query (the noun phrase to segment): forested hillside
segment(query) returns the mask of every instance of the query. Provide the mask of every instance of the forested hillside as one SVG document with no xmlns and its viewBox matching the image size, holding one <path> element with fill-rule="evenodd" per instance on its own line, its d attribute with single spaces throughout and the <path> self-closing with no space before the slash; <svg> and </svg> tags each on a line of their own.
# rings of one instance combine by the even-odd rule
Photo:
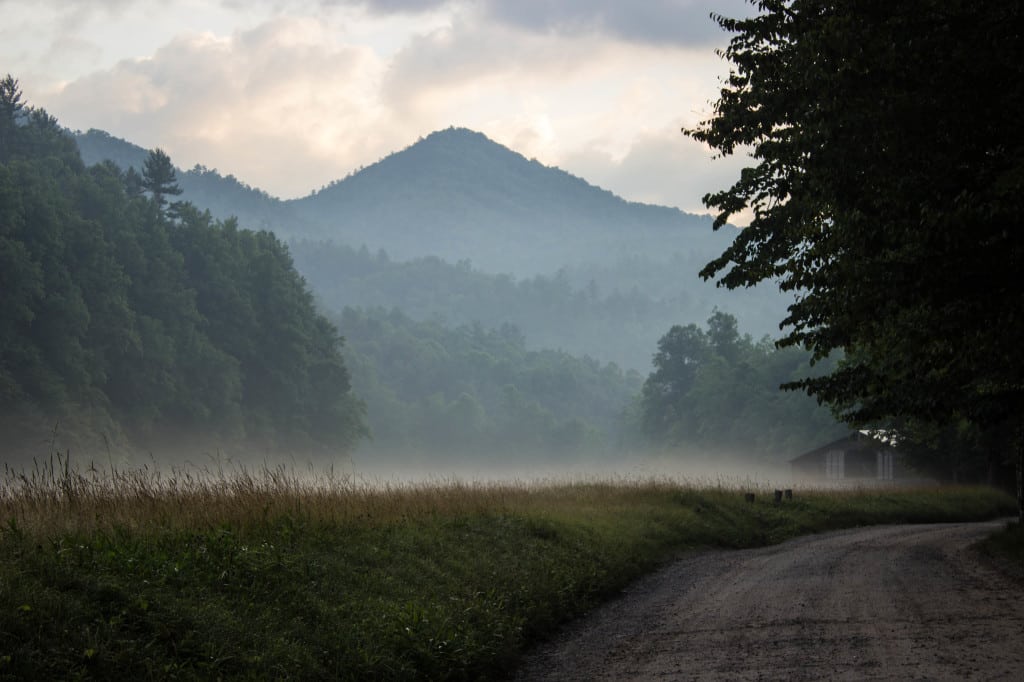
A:
<svg viewBox="0 0 1024 682">
<path fill-rule="evenodd" d="M 124 172 L 110 162 L 86 168 L 74 143 L 51 116 L 22 102 L 17 82 L 9 76 L 0 84 L 0 371 L 0 409 L 6 460 L 20 451 L 30 456 L 45 454 L 50 447 L 159 450 L 257 445 L 262 450 L 336 451 L 350 449 L 364 433 L 362 405 L 351 394 L 338 331 L 314 309 L 313 298 L 293 266 L 286 247 L 271 233 L 240 230 L 234 221 L 217 221 L 189 204 L 167 203 L 177 190 L 170 164 L 145 164 L 144 173 Z"/>
<path fill-rule="evenodd" d="M 613 263 L 626 256 L 645 255 L 657 258 L 679 254 L 705 260 L 729 243 L 730 235 L 711 231 L 709 219 L 670 208 L 629 202 L 564 171 L 534 162 L 474 131 L 452 128 L 434 133 L 301 199 L 280 200 L 200 165 L 180 174 L 185 198 L 222 219 L 237 215 L 242 226 L 271 229 L 284 239 L 330 241 L 387 252 L 398 261 L 431 255 L 453 263 L 465 259 L 486 271 L 523 276 L 552 273 L 563 267 L 591 263 Z M 134 166 L 138 170 L 146 150 L 98 130 L 74 134 L 87 165 L 111 159 L 123 169 Z"/>
<path fill-rule="evenodd" d="M 584 266 L 526 278 L 485 273 L 465 260 L 453 265 L 433 256 L 402 261 L 394 260 L 384 251 L 375 253 L 335 243 L 302 241 L 289 244 L 298 269 L 303 273 L 320 302 L 327 310 L 340 311 L 347 307 L 398 307 L 416 320 L 442 319 L 450 325 L 479 324 L 490 328 L 512 323 L 523 332 L 531 349 L 556 348 L 616 363 L 625 369 L 648 372 L 654 344 L 668 327 L 681 321 L 706 319 L 718 306 L 727 309 L 743 297 L 679 275 L 698 266 L 680 257 L 660 262 L 641 255 L 612 264 Z M 782 309 L 780 296 L 766 290 L 746 292 L 743 321 L 746 329 L 758 330 L 759 336 L 774 331 Z"/>
<path fill-rule="evenodd" d="M 741 335 L 736 318 L 717 310 L 708 320 L 705 328 L 692 324 L 672 327 L 659 341 L 654 361 L 655 369 L 645 381 L 637 417 L 639 429 L 653 446 L 664 448 L 683 448 L 694 451 L 756 454 L 769 457 L 784 453 L 796 454 L 844 435 L 849 429 L 837 423 L 827 408 L 803 393 L 779 391 L 779 386 L 808 374 L 808 354 L 799 348 L 778 349 L 768 340 L 757 342 L 748 335 Z"/>
<path fill-rule="evenodd" d="M 238 213 L 242 225 L 271 226 L 290 237 L 289 250 L 320 305 L 347 338 L 345 355 L 356 394 L 366 402 L 372 439 L 363 450 L 377 457 L 395 453 L 431 461 L 471 455 L 482 461 L 505 456 L 542 453 L 556 460 L 634 449 L 726 451 L 753 454 L 778 461 L 841 431 L 830 415 L 805 396 L 779 393 L 777 385 L 800 375 L 807 357 L 797 351 L 777 352 L 769 342 L 738 335 L 736 315 L 745 330 L 759 336 L 776 333 L 786 300 L 771 287 L 732 293 L 702 282 L 695 274 L 732 236 L 711 231 L 708 220 L 665 208 L 630 203 L 559 170 L 526 159 L 472 131 L 452 128 L 432 135 L 301 200 L 282 201 L 200 165 L 179 175 L 184 196 L 223 218 Z M 74 135 L 88 160 L 111 158 L 125 169 L 142 167 L 148 152 L 98 131 Z M 698 360 L 684 362 L 695 377 L 684 389 L 671 372 L 665 344 L 683 328 L 701 339 Z M 729 353 L 711 344 L 695 322 L 733 320 Z M 656 362 L 642 397 L 639 393 L 653 356 Z"/>
<path fill-rule="evenodd" d="M 559 268 L 587 263 L 610 263 L 629 255 L 711 254 L 723 248 L 729 237 L 711 231 L 708 218 L 685 214 L 677 209 L 629 202 L 566 172 L 526 158 L 476 132 L 465 129 L 450 128 L 435 133 L 307 197 L 290 202 L 308 224 L 320 226 L 320 233 L 309 235 L 376 250 L 382 248 L 399 261 L 432 254 L 450 262 L 468 260 L 485 271 L 523 276 L 554 273 Z"/>
<path fill-rule="evenodd" d="M 438 132 L 299 199 L 281 200 L 230 175 L 199 165 L 177 172 L 185 199 L 222 219 L 236 216 L 244 227 L 272 229 L 285 240 L 339 243 L 376 252 L 383 249 L 396 261 L 432 255 L 451 263 L 466 260 L 485 271 L 521 277 L 552 273 L 562 268 L 596 264 L 606 266 L 640 255 L 657 260 L 683 259 L 696 268 L 731 241 L 731 234 L 712 232 L 708 217 L 687 214 L 673 208 L 629 202 L 564 171 L 530 160 L 474 131 L 452 128 Z M 133 167 L 139 172 L 149 150 L 100 130 L 72 133 L 88 166 L 110 159 L 123 170 Z"/>
<path fill-rule="evenodd" d="M 557 462 L 583 455 L 592 459 L 608 453 L 623 443 L 626 407 L 640 389 L 641 375 L 587 358 L 581 359 L 555 350 L 529 351 L 522 335 L 513 325 L 488 330 L 478 324 L 451 328 L 437 321 L 416 322 L 398 310 L 348 308 L 336 320 L 348 339 L 345 354 L 355 390 L 366 402 L 374 441 L 370 449 L 379 454 L 424 455 L 438 462 L 449 456 L 473 455 L 479 462 L 497 464 L 516 457 L 543 455 Z"/>
<path fill-rule="evenodd" d="M 181 198 L 204 210 L 209 210 L 214 218 L 225 220 L 235 217 L 245 229 L 273 231 L 287 241 L 289 235 L 301 235 L 312 229 L 303 223 L 299 215 L 283 201 L 247 184 L 231 175 L 224 176 L 214 170 L 198 164 L 189 169 L 177 169 L 177 179 L 182 192 Z M 150 151 L 100 130 L 91 129 L 84 133 L 79 132 L 71 134 L 78 145 L 83 160 L 88 167 L 109 159 L 123 171 L 133 168 L 140 173 Z"/>
<path fill-rule="evenodd" d="M 221 219 L 237 216 L 242 227 L 271 230 L 290 242 L 297 266 L 324 303 L 338 312 L 346 306 L 398 306 L 419 320 L 438 312 L 454 324 L 479 321 L 489 327 L 510 321 L 521 328 L 535 347 L 559 347 L 646 371 L 649 366 L 647 350 L 671 324 L 703 321 L 716 307 L 734 312 L 754 335 L 776 335 L 787 301 L 772 285 L 745 291 L 727 291 L 700 280 L 696 272 L 732 239 L 731 229 L 714 232 L 707 217 L 688 215 L 674 209 L 628 202 L 565 172 L 529 160 L 475 132 L 451 128 L 432 135 L 301 200 L 281 201 L 230 176 L 200 166 L 178 173 L 185 198 Z M 623 338 L 613 342 L 589 313 L 578 309 L 564 324 L 551 325 L 551 310 L 537 306 L 528 287 L 507 287 L 508 281 L 530 281 L 561 295 L 598 297 L 604 313 L 629 305 L 628 314 L 607 319 Z M 75 134 L 87 164 L 112 159 L 123 168 L 139 168 L 146 150 L 99 131 Z M 445 300 L 445 289 L 462 279 L 466 264 L 476 273 L 492 276 L 472 278 L 485 290 L 506 289 L 509 295 L 474 302 Z M 512 319 L 494 319 L 499 309 L 516 311 Z M 572 291 L 556 292 L 563 287 L 558 272 L 564 272 Z M 430 309 L 421 308 L 423 295 L 434 299 Z M 382 251 L 388 255 L 386 263 L 376 258 Z M 439 275 L 440 283 L 425 275 Z"/>
</svg>

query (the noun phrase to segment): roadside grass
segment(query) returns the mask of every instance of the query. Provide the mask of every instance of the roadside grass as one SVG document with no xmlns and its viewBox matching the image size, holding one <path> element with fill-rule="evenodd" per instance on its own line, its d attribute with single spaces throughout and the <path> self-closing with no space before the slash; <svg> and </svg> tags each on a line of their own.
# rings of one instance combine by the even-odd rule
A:
<svg viewBox="0 0 1024 682">
<path fill-rule="evenodd" d="M 988 537 L 977 545 L 979 552 L 1004 573 L 1024 585 L 1024 529 L 1019 522 L 1009 522 L 1004 529 Z"/>
<path fill-rule="evenodd" d="M 986 488 L 832 491 L 797 490 L 793 499 L 776 505 L 764 489 L 752 505 L 729 484 L 693 485 L 668 479 L 572 480 L 544 483 L 466 483 L 455 480 L 413 485 L 366 485 L 345 477 L 284 470 L 183 473 L 74 471 L 60 460 L 26 473 L 8 471 L 0 487 L 0 679 L 138 678 L 471 679 L 507 677 L 524 648 L 682 551 L 708 547 L 746 547 L 778 542 L 799 534 L 866 524 L 989 519 L 1014 512 L 1014 499 Z"/>
</svg>

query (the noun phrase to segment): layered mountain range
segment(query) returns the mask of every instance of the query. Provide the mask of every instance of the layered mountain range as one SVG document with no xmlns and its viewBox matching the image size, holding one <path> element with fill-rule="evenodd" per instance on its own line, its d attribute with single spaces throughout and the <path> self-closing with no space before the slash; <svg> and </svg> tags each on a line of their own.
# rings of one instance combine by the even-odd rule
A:
<svg viewBox="0 0 1024 682">
<path fill-rule="evenodd" d="M 236 216 L 242 227 L 269 230 L 290 243 L 294 260 L 325 307 L 339 312 L 346 306 L 398 307 L 418 320 L 439 316 L 450 323 L 516 324 L 535 345 L 562 348 L 646 372 L 655 342 L 672 324 L 704 321 L 716 307 L 734 314 L 751 335 L 775 334 L 785 307 L 784 298 L 771 286 L 737 293 L 718 289 L 696 276 L 701 266 L 726 248 L 734 228 L 712 231 L 710 216 L 691 215 L 674 208 L 630 202 L 560 169 L 531 160 L 469 129 L 448 127 L 299 199 L 281 200 L 234 177 L 199 165 L 178 173 L 183 198 L 221 218 Z M 148 150 L 97 130 L 73 134 L 87 165 L 110 159 L 123 168 L 141 169 Z"/>
</svg>

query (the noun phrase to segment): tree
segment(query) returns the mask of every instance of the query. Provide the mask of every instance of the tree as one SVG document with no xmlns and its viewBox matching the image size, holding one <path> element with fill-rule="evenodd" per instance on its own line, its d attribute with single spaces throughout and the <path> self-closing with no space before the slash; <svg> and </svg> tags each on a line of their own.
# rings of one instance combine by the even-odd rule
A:
<svg viewBox="0 0 1024 682">
<path fill-rule="evenodd" d="M 22 100 L 22 92 L 19 86 L 18 80 L 8 73 L 0 82 L 0 161 L 4 161 L 8 157 L 12 136 L 18 117 L 23 113 L 24 107 Z"/>
<path fill-rule="evenodd" d="M 708 329 L 707 338 L 714 351 L 731 363 L 735 363 L 738 359 L 740 338 L 737 320 L 734 316 L 723 312 L 716 308 L 708 321 Z"/>
<path fill-rule="evenodd" d="M 130 197 L 134 197 L 141 196 L 145 190 L 143 178 L 134 168 L 130 166 L 124 173 L 124 187 L 126 194 Z"/>
<path fill-rule="evenodd" d="M 181 194 L 182 190 L 177 183 L 175 170 L 168 155 L 158 148 L 151 151 L 144 163 L 141 187 L 152 194 L 153 199 L 161 209 L 168 203 L 164 196 L 169 195 L 177 196 Z"/>
<path fill-rule="evenodd" d="M 784 453 L 792 454 L 838 434 L 836 423 L 824 409 L 805 395 L 779 393 L 779 384 L 807 365 L 808 355 L 800 349 L 778 349 L 766 338 L 756 344 L 749 335 L 739 335 L 737 318 L 717 309 L 708 319 L 706 332 L 695 325 L 675 326 L 658 341 L 658 350 L 653 359 L 655 369 L 644 383 L 639 404 L 639 427 L 646 439 L 654 444 L 672 447 L 680 446 L 708 453 L 743 452 L 750 456 L 766 456 L 775 458 Z"/>
<path fill-rule="evenodd" d="M 716 17 L 721 27 L 736 34 L 723 54 L 733 64 L 711 118 L 683 132 L 726 155 L 749 148 L 754 162 L 729 189 L 706 195 L 705 205 L 717 210 L 716 229 L 747 208 L 754 217 L 729 247 L 700 273 L 728 287 L 748 286 L 770 278 L 798 296 L 783 323 L 788 331 L 781 344 L 807 346 L 818 360 L 843 349 L 846 358 L 833 373 L 792 382 L 834 406 L 840 416 L 854 423 L 897 417 L 947 425 L 963 417 L 988 429 L 1020 422 L 1024 403 L 1024 358 L 1018 350 L 1024 335 L 1024 303 L 1018 278 L 1024 263 L 1024 233 L 1020 224 L 1024 200 L 1024 136 L 1016 113 L 1024 109 L 1024 5 L 996 0 L 930 0 L 842 2 L 835 0 L 758 0 L 759 15 L 742 21 Z"/>
<path fill-rule="evenodd" d="M 675 325 L 658 342 L 658 352 L 652 357 L 655 370 L 645 382 L 642 391 L 643 430 L 655 440 L 665 440 L 670 434 L 692 427 L 687 422 L 686 396 L 695 384 L 700 367 L 709 357 L 710 351 L 705 333 L 694 324 L 684 326 Z"/>
<path fill-rule="evenodd" d="M 7 74 L 0 82 L 0 115 L 5 119 L 12 119 L 23 108 L 22 97 L 22 92 L 20 88 L 18 80 L 14 78 L 11 74 Z"/>
<path fill-rule="evenodd" d="M 350 449 L 365 434 L 363 405 L 352 395 L 338 331 L 315 310 L 312 297 L 282 244 L 271 234 L 240 230 L 235 221 L 219 222 L 185 202 L 176 204 L 174 230 L 157 208 L 164 195 L 178 192 L 169 159 L 157 149 L 147 160 L 144 180 L 157 201 L 140 198 L 134 187 L 140 179 L 108 162 L 85 168 L 73 139 L 47 112 L 21 104 L 16 80 L 9 77 L 0 82 L 0 126 L 6 136 L 0 151 L 0 378 L 0 441 L 11 454 L 37 447 L 39 425 L 52 432 L 54 420 L 72 423 L 72 449 L 95 448 L 107 434 L 143 450 L 161 445 L 172 434 L 179 451 L 183 442 L 220 447 L 260 446 L 333 452 Z"/>
</svg>

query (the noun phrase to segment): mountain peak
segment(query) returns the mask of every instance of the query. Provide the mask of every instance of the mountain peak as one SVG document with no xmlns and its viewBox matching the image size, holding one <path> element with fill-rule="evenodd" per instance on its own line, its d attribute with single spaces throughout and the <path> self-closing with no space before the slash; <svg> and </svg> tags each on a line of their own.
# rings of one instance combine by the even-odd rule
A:
<svg viewBox="0 0 1024 682">
<path fill-rule="evenodd" d="M 435 132 L 359 171 L 301 199 L 281 201 L 215 172 L 186 171 L 178 174 L 186 198 L 222 217 L 237 215 L 244 226 L 277 230 L 284 236 L 335 240 L 385 251 L 401 260 L 432 254 L 451 261 L 467 259 L 490 271 L 534 275 L 578 262 L 614 262 L 631 254 L 689 252 L 704 242 L 720 244 L 728 235 L 710 230 L 708 218 L 689 215 L 677 209 L 629 202 L 561 169 L 532 160 L 472 129 L 452 126 Z M 146 150 L 95 131 L 77 136 L 84 158 L 114 158 L 123 167 L 140 164 Z"/>
<path fill-rule="evenodd" d="M 306 222 L 329 226 L 333 237 L 355 244 L 364 243 L 402 259 L 426 253 L 452 260 L 468 259 L 490 270 L 533 274 L 548 271 L 598 253 L 606 260 L 647 250 L 687 251 L 697 237 L 696 227 L 707 228 L 706 219 L 689 216 L 676 209 L 629 202 L 563 170 L 531 160 L 480 133 L 467 128 L 451 127 L 433 133 L 295 204 Z"/>
<path fill-rule="evenodd" d="M 457 184 L 478 184 L 501 180 L 502 176 L 511 169 L 517 168 L 519 173 L 524 171 L 526 165 L 533 165 L 539 170 L 545 168 L 535 161 L 528 160 L 520 154 L 492 140 L 482 133 L 468 128 L 453 126 L 433 132 L 400 151 L 394 152 L 378 162 L 352 175 L 352 179 L 368 171 L 372 174 L 382 171 L 397 173 L 405 180 L 425 180 L 427 175 L 437 182 L 441 171 Z"/>
<path fill-rule="evenodd" d="M 310 196 L 326 200 L 338 199 L 351 200 L 353 192 L 362 195 L 374 184 L 387 181 L 392 187 L 421 188 L 455 194 L 471 200 L 497 202 L 503 210 L 512 212 L 550 200 L 603 212 L 613 208 L 618 210 L 628 205 L 636 205 L 561 169 L 545 165 L 491 139 L 483 133 L 468 128 L 451 126 L 431 133 L 405 148 L 393 153 Z M 678 209 L 644 206 L 652 210 L 679 213 Z"/>
<path fill-rule="evenodd" d="M 484 141 L 497 144 L 483 133 L 464 127 L 449 126 L 448 128 L 440 129 L 428 134 L 422 141 L 430 140 L 439 141 L 465 140 Z"/>
</svg>

